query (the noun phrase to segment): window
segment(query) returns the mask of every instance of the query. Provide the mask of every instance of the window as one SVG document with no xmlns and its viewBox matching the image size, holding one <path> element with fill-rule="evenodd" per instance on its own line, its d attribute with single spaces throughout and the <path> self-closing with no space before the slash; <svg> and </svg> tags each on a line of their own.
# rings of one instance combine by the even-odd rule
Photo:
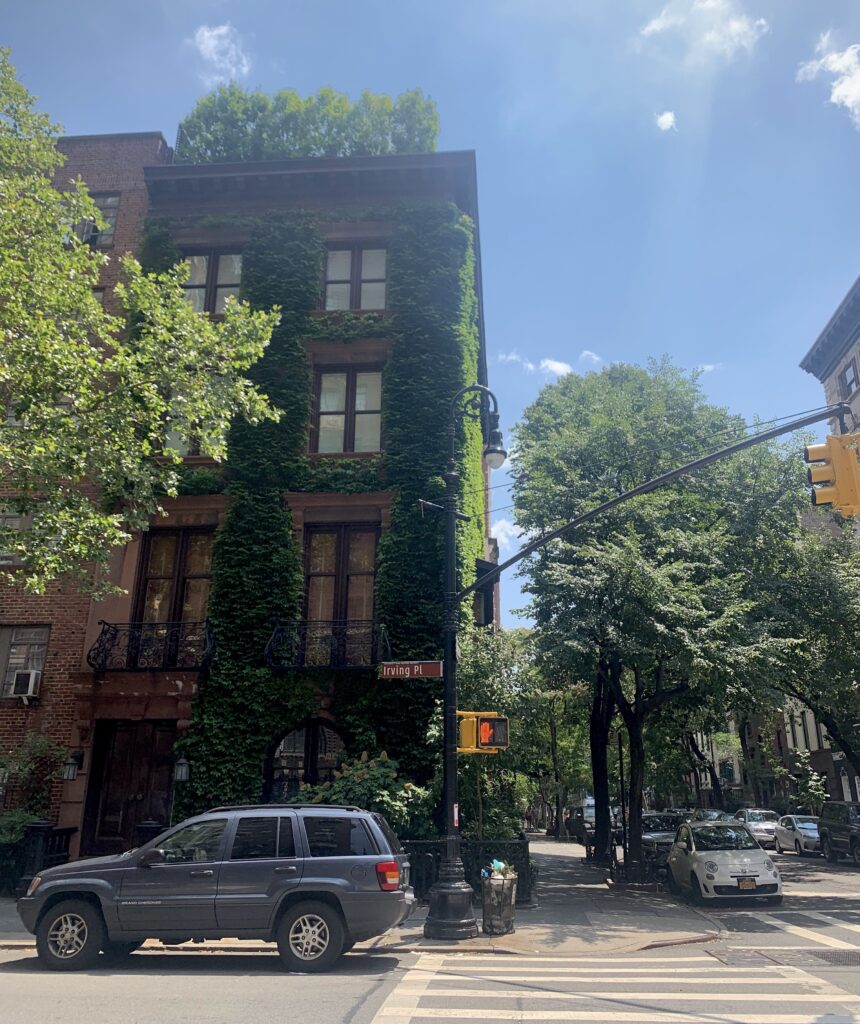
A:
<svg viewBox="0 0 860 1024">
<path fill-rule="evenodd" d="M 21 553 L 11 548 L 14 543 L 13 538 L 9 539 L 9 547 L 3 548 L 4 539 L 2 535 L 12 532 L 18 532 L 25 528 L 29 525 L 29 518 L 16 513 L 0 512 L 0 567 L 5 566 L 20 565 L 22 561 Z"/>
<path fill-rule="evenodd" d="M 14 626 L 0 628 L 0 667 L 2 667 L 2 688 L 0 696 L 5 697 L 25 696 L 34 691 L 34 684 L 38 685 L 44 665 L 50 631 L 49 627 Z"/>
<path fill-rule="evenodd" d="M 328 251 L 325 272 L 324 307 L 325 311 L 351 310 L 384 310 L 386 306 L 386 249 L 375 247 L 356 246 L 333 248 Z"/>
<path fill-rule="evenodd" d="M 182 828 L 170 836 L 159 845 L 164 852 L 167 863 L 209 862 L 217 859 L 227 819 L 217 819 L 196 823 Z"/>
<path fill-rule="evenodd" d="M 78 229 L 78 234 L 82 241 L 88 243 L 94 247 L 98 246 L 105 247 L 113 244 L 120 196 L 119 194 L 104 194 L 91 196 L 100 212 L 104 221 L 104 227 L 100 230 L 92 220 L 85 220 Z"/>
<path fill-rule="evenodd" d="M 275 857 L 277 846 L 278 818 L 270 816 L 268 817 L 244 817 L 239 820 L 230 856 L 230 860 L 263 859 L 270 859 Z"/>
<path fill-rule="evenodd" d="M 857 373 L 854 359 L 852 358 L 844 368 L 840 372 L 838 378 L 840 396 L 844 399 L 849 397 L 857 388 Z"/>
<path fill-rule="evenodd" d="M 182 622 L 201 621 L 206 617 L 211 579 L 213 535 L 211 531 L 193 530 L 152 530 L 146 535 L 143 556 L 139 598 L 139 619 L 146 623 Z"/>
<path fill-rule="evenodd" d="M 287 817 L 280 818 L 278 845 L 278 858 L 291 858 L 296 856 L 295 848 L 295 844 L 292 819 Z"/>
<path fill-rule="evenodd" d="M 364 368 L 345 368 L 336 370 L 318 370 L 315 391 L 315 412 L 312 436 L 312 449 L 321 454 L 376 452 L 381 451 L 381 409 L 382 373 L 380 369 Z"/>
<path fill-rule="evenodd" d="M 378 852 L 363 820 L 359 818 L 335 817 L 304 817 L 304 823 L 311 857 L 372 856 Z"/>
<path fill-rule="evenodd" d="M 242 254 L 205 253 L 207 254 L 193 254 L 185 257 L 190 266 L 189 280 L 185 289 L 187 299 L 196 312 L 224 313 L 227 298 L 231 295 L 238 297 L 241 280 L 242 262 Z"/>
</svg>

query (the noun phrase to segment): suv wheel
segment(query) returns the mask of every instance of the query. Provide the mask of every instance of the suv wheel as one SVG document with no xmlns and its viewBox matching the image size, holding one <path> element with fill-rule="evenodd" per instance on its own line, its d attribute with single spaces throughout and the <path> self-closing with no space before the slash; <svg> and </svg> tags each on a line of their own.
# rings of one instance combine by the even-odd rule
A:
<svg viewBox="0 0 860 1024">
<path fill-rule="evenodd" d="M 289 970 L 304 972 L 321 972 L 330 969 L 340 956 L 344 945 L 344 927 L 338 912 L 327 903 L 308 901 L 295 904 L 284 913 L 277 930 L 276 939 L 282 961 Z"/>
<path fill-rule="evenodd" d="M 95 966 L 105 939 L 105 927 L 100 911 L 91 904 L 82 900 L 66 900 L 57 904 L 44 914 L 38 925 L 36 933 L 36 945 L 39 958 L 46 967 L 53 970 L 67 970 L 86 969 Z"/>
<path fill-rule="evenodd" d="M 829 836 L 825 836 L 822 840 L 822 851 L 826 860 L 831 863 L 836 863 L 839 859 L 837 853 L 833 847 Z"/>
</svg>

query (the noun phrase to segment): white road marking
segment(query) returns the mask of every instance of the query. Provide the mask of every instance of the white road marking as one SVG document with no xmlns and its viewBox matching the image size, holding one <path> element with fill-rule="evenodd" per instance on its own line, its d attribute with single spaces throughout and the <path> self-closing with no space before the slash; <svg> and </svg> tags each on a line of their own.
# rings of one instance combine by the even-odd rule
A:
<svg viewBox="0 0 860 1024">
<path fill-rule="evenodd" d="M 860 924 L 841 920 L 830 915 L 815 911 L 802 910 L 802 914 L 821 921 L 826 924 L 846 930 L 860 933 Z"/>
<path fill-rule="evenodd" d="M 770 914 L 761 914 L 758 919 L 764 922 L 774 924 L 784 931 L 817 944 L 828 946 L 832 948 L 856 950 L 857 945 L 827 935 L 819 930 L 808 929 L 782 920 Z"/>
<path fill-rule="evenodd" d="M 707 1012 L 703 1014 L 693 1011 L 683 1011 L 683 1017 L 679 1017 L 678 1011 L 665 1013 L 660 1011 L 626 1012 L 606 1009 L 582 1011 L 571 1008 L 556 1010 L 491 1009 L 487 1008 L 462 1009 L 421 1008 L 411 1020 L 440 1019 L 526 1021 L 588 1021 L 607 1024 L 607 1012 L 611 1012 L 611 1022 L 622 1022 L 626 1024 L 715 1024 L 714 1014 Z M 722 1013 L 718 1024 L 821 1024 L 822 1018 L 820 1014 L 772 1014 Z M 844 1014 L 827 1014 L 826 1024 L 857 1024 L 858 1018 L 851 1012 Z M 387 1022 L 399 1011 L 382 1008 L 379 1017 Z"/>
<path fill-rule="evenodd" d="M 418 1005 L 422 997 L 427 994 L 427 989 L 443 959 L 439 956 L 425 954 L 420 956 L 414 965 L 408 969 L 399 983 L 389 995 L 375 1017 L 374 1022 L 379 1021 L 384 1017 L 388 1024 L 409 1024 L 418 1012 Z M 411 995 L 407 997 L 405 1005 L 400 1005 L 403 986 L 411 986 Z"/>
<path fill-rule="evenodd" d="M 600 976 L 600 981 L 608 981 L 615 977 L 631 977 L 667 974 L 672 979 L 681 974 L 702 975 L 702 968 L 669 968 L 658 966 L 651 968 L 632 968 L 627 972 L 620 966 L 615 968 L 563 967 L 548 967 L 532 968 L 527 966 L 513 965 L 509 967 L 486 966 L 461 967 L 455 963 L 442 968 L 445 973 L 470 971 L 475 974 L 484 975 L 502 974 L 506 976 L 518 975 L 553 976 Z M 750 975 L 772 973 L 772 965 L 760 966 L 726 966 L 713 958 L 714 967 L 706 970 L 709 975 L 723 975 L 737 977 L 746 973 Z"/>
<path fill-rule="evenodd" d="M 860 1003 L 860 995 L 839 992 L 824 994 L 820 992 L 806 993 L 743 993 L 683 992 L 610 992 L 604 989 L 563 992 L 555 990 L 517 989 L 473 989 L 458 987 L 409 987 L 402 984 L 398 988 L 404 997 L 411 1001 L 412 997 L 449 997 L 454 996 L 487 1000 L 494 999 L 565 1000 L 581 1002 L 596 1000 L 604 1001 L 611 1007 L 623 1004 L 631 1000 L 657 1000 L 669 1002 L 772 1002 L 776 999 L 781 1003 L 800 1003 L 804 1002 L 827 1003 Z M 414 1015 L 420 1016 L 423 1011 L 417 1010 Z"/>
</svg>

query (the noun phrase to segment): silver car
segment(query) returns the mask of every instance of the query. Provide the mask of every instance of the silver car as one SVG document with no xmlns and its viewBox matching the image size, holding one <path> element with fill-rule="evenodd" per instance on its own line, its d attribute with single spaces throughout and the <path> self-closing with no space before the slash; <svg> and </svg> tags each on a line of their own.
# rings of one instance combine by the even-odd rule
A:
<svg viewBox="0 0 860 1024">
<path fill-rule="evenodd" d="M 787 815 L 780 818 L 776 826 L 774 835 L 775 849 L 778 854 L 792 850 L 800 856 L 808 853 L 815 854 L 820 853 L 820 844 L 817 817 L 800 815 Z"/>
<path fill-rule="evenodd" d="M 736 812 L 735 817 L 737 821 L 743 822 L 756 840 L 763 847 L 768 846 L 773 847 L 775 843 L 775 831 L 779 816 L 773 811 L 755 808 L 745 808 Z"/>
</svg>

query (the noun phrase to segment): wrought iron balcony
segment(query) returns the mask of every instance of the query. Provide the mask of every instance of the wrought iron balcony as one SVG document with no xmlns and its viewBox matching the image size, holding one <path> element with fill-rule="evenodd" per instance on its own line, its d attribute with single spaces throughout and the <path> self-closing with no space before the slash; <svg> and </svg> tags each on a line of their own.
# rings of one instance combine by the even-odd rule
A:
<svg viewBox="0 0 860 1024">
<path fill-rule="evenodd" d="M 265 655 L 267 664 L 272 668 L 290 670 L 309 668 L 358 669 L 372 666 L 392 657 L 385 628 L 370 621 L 324 621 L 298 620 L 282 622 L 277 625 L 266 647 Z"/>
<path fill-rule="evenodd" d="M 107 671 L 135 671 L 173 669 L 199 670 L 207 667 L 214 649 L 214 639 L 208 620 L 200 622 L 134 623 L 110 623 L 100 620 L 102 631 L 87 654 L 87 662 L 93 669 Z"/>
</svg>

